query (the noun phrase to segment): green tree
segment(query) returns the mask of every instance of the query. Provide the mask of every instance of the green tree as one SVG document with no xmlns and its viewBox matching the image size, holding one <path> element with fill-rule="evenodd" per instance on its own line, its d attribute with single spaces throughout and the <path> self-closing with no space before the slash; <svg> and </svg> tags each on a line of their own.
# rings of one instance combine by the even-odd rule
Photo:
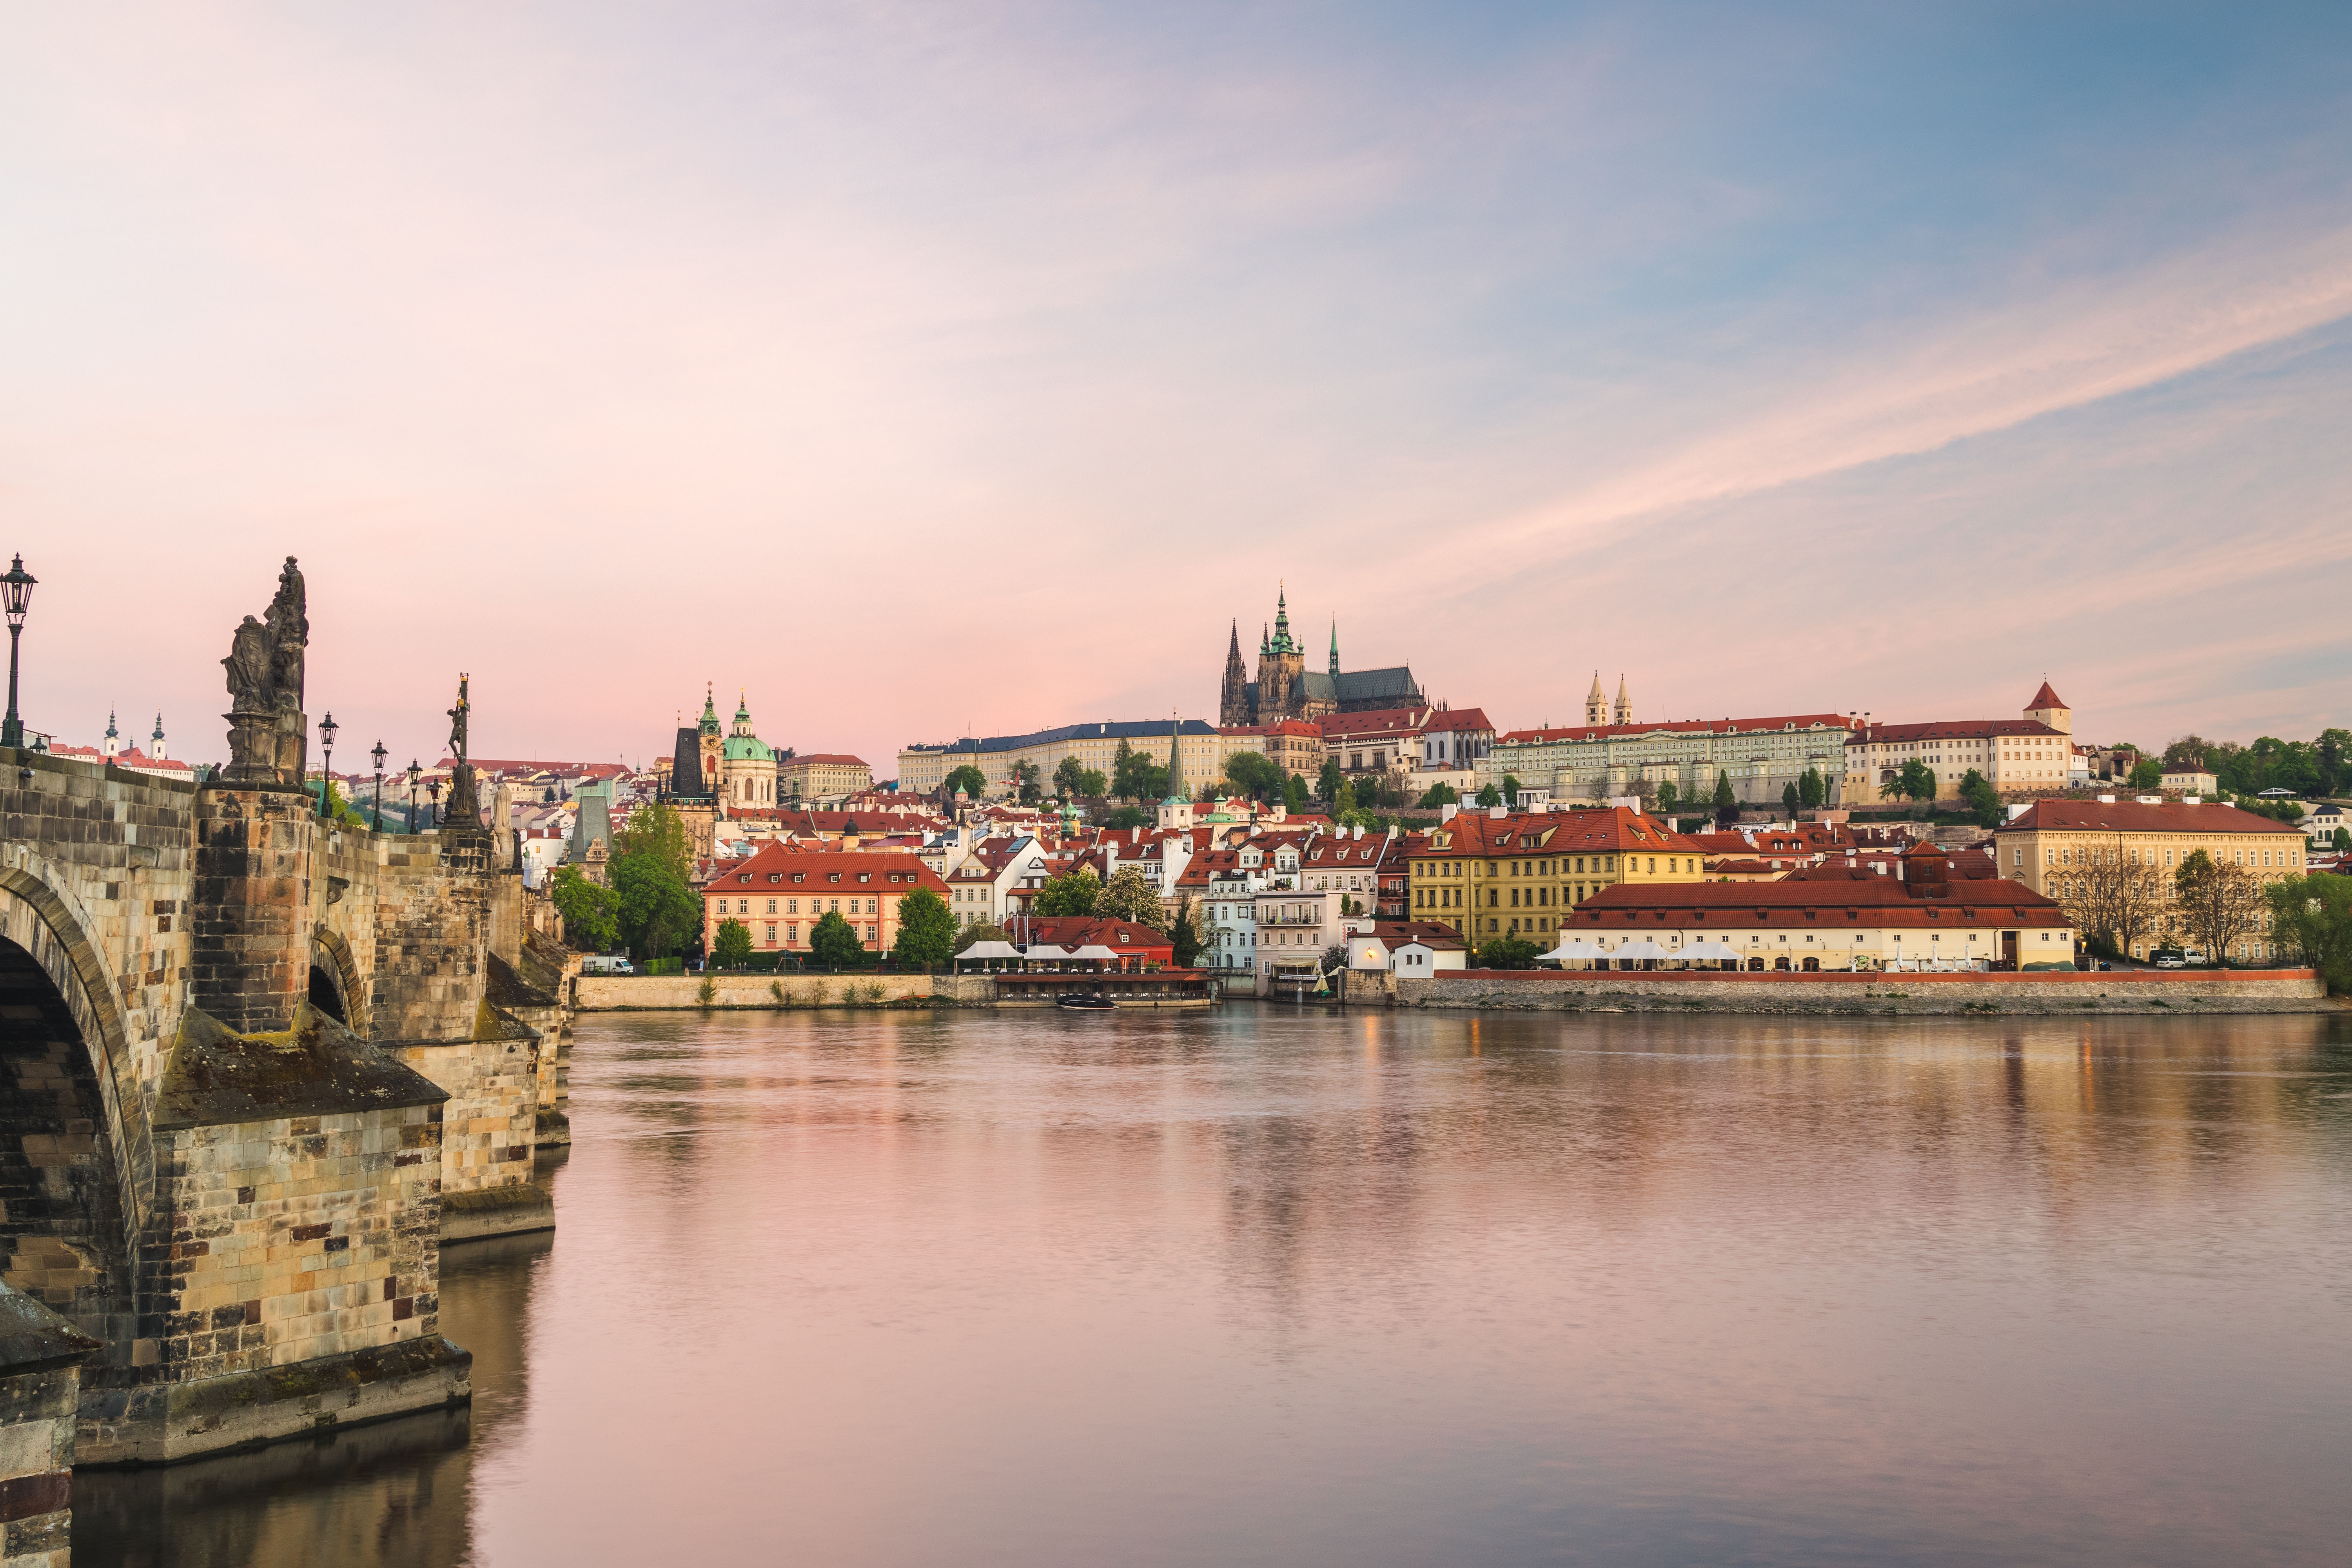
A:
<svg viewBox="0 0 2352 1568">
<path fill-rule="evenodd" d="M 741 969 L 747 965 L 753 948 L 749 927 L 738 919 L 729 918 L 719 923 L 714 938 L 710 958 L 712 964 L 722 968 Z"/>
<path fill-rule="evenodd" d="M 1103 826 L 1114 829 L 1126 829 L 1149 826 L 1151 821 L 1151 816 L 1138 806 L 1130 805 L 1116 808 L 1103 819 Z"/>
<path fill-rule="evenodd" d="M 1712 804 L 1719 822 L 1736 819 L 1738 809 L 1738 798 L 1726 771 L 1719 771 L 1718 780 L 1713 793 Z"/>
<path fill-rule="evenodd" d="M 1160 899 L 1136 865 L 1121 865 L 1102 886 L 1091 912 L 1097 917 L 1127 920 L 1163 932 L 1168 930 L 1169 919 Z"/>
<path fill-rule="evenodd" d="M 1784 808 L 1793 819 L 1801 809 L 1801 795 L 1797 784 L 1793 781 L 1784 784 L 1782 802 Z"/>
<path fill-rule="evenodd" d="M 1172 966 L 1181 970 L 1194 967 L 1204 943 L 1200 906 L 1192 899 L 1186 897 L 1181 900 L 1169 928 L 1172 944 Z"/>
<path fill-rule="evenodd" d="M 1827 781 L 1818 768 L 1809 767 L 1798 781 L 1800 804 L 1806 809 L 1819 809 L 1827 803 Z"/>
<path fill-rule="evenodd" d="M 817 921 L 811 931 L 810 944 L 812 956 L 818 963 L 834 970 L 862 967 L 866 955 L 863 944 L 849 922 L 837 913 L 829 911 Z"/>
<path fill-rule="evenodd" d="M 614 856 L 607 864 L 622 939 L 635 955 L 651 958 L 667 957 L 682 950 L 701 924 L 702 902 L 666 858 L 653 852 Z"/>
<path fill-rule="evenodd" d="M 692 835 L 680 814 L 667 805 L 656 803 L 634 809 L 613 835 L 612 865 L 625 859 L 642 858 L 665 868 L 681 886 L 691 882 L 695 857 Z"/>
<path fill-rule="evenodd" d="M 1516 936 L 1504 935 L 1490 939 L 1477 948 L 1475 956 L 1478 967 L 1489 969 L 1524 969 L 1533 967 L 1534 959 L 1544 950 L 1534 943 Z"/>
<path fill-rule="evenodd" d="M 2340 826 L 2333 830 L 2331 837 L 2331 847 L 2339 852 L 2352 849 L 2352 830 Z"/>
<path fill-rule="evenodd" d="M 1102 889 L 1102 881 L 1090 867 L 1081 867 L 1070 872 L 1052 878 L 1038 892 L 1034 912 L 1042 916 L 1081 916 L 1094 913 Z"/>
<path fill-rule="evenodd" d="M 953 953 L 960 954 L 977 943 L 983 942 L 1010 942 L 1010 937 L 1003 928 L 990 921 L 981 921 L 964 926 L 957 935 L 953 943 Z"/>
<path fill-rule="evenodd" d="M 1315 788 L 1316 796 L 1328 805 L 1334 802 L 1343 783 L 1342 772 L 1335 758 L 1327 756 L 1318 773 Z"/>
<path fill-rule="evenodd" d="M 1978 826 L 1988 828 L 1999 826 L 2004 816 L 2004 808 L 1998 792 L 1978 769 L 1970 769 L 1966 773 L 1959 787 L 1961 798 L 1974 815 Z"/>
<path fill-rule="evenodd" d="M 950 961 L 958 933 L 956 919 L 945 901 L 932 889 L 919 888 L 901 898 L 898 906 L 898 931 L 890 955 L 900 967 L 927 969 Z"/>
<path fill-rule="evenodd" d="M 2255 923 L 2264 905 L 2264 894 L 2258 879 L 2242 867 L 2225 860 L 2217 860 L 2201 848 L 2187 856 L 2175 874 L 2175 910 L 2179 921 L 2201 948 L 2208 963 L 2226 963 L 2231 946 Z"/>
<path fill-rule="evenodd" d="M 1224 775 L 1234 788 L 1260 802 L 1269 804 L 1281 798 L 1284 780 L 1280 768 L 1269 759 L 1258 752 L 1242 752 L 1226 758 Z"/>
<path fill-rule="evenodd" d="M 1043 792 L 1040 784 L 1042 771 L 1034 762 L 1023 761 L 1015 763 L 1012 771 L 1012 777 L 1020 804 L 1034 805 L 1043 799 Z"/>
<path fill-rule="evenodd" d="M 1293 815 L 1304 813 L 1308 804 L 1308 789 L 1303 775 L 1293 772 L 1285 782 L 1283 797 L 1286 812 Z"/>
<path fill-rule="evenodd" d="M 987 792 L 987 781 L 984 773 L 976 765 L 965 763 L 950 771 L 944 781 L 943 787 L 950 795 L 960 792 L 975 801 L 983 798 Z"/>
<path fill-rule="evenodd" d="M 2128 787 L 2142 792 L 2158 789 L 2161 785 L 2163 770 L 2161 764 L 2153 758 L 2142 757 L 2131 769 L 2126 781 Z"/>
<path fill-rule="evenodd" d="M 1918 758 L 1913 757 L 1905 762 L 1895 778 L 1881 786 L 1881 797 L 1932 802 L 1937 792 L 1937 775 Z"/>
<path fill-rule="evenodd" d="M 1672 780 L 1661 783 L 1658 790 L 1657 805 L 1660 813 L 1668 813 L 1676 810 L 1679 804 L 1679 795 L 1677 787 Z"/>
<path fill-rule="evenodd" d="M 551 898 L 564 922 L 566 942 L 581 952 L 600 952 L 613 947 L 618 936 L 618 924 L 613 890 L 590 880 L 577 865 L 565 865 L 556 868 Z"/>
<path fill-rule="evenodd" d="M 1108 784 L 1103 772 L 1087 767 L 1076 755 L 1067 755 L 1058 764 L 1054 776 L 1055 784 L 1064 798 L 1098 798 L 1106 793 Z"/>
<path fill-rule="evenodd" d="M 2279 879 L 2264 889 L 2275 939 L 2305 963 L 2318 970 L 2334 994 L 2352 993 L 2352 879 L 2323 872 Z"/>
<path fill-rule="evenodd" d="M 1482 808 L 1489 809 L 1504 804 L 1500 791 L 1491 782 L 1482 786 L 1475 799 L 1476 805 Z"/>
<path fill-rule="evenodd" d="M 1110 793 L 1115 796 L 1132 801 L 1159 800 L 1166 795 L 1169 787 L 1167 768 L 1155 763 L 1149 752 L 1137 751 L 1122 739 L 1116 755 L 1109 782 Z"/>
<path fill-rule="evenodd" d="M 1432 785 L 1417 801 L 1418 809 L 1427 810 L 1438 808 L 1449 804 L 1457 804 L 1459 798 L 1455 790 L 1449 784 L 1441 782 Z"/>
<path fill-rule="evenodd" d="M 1343 818 L 1355 813 L 1357 806 L 1357 797 L 1353 781 L 1344 779 L 1340 782 L 1336 795 L 1330 800 L 1330 806 L 1335 818 Z"/>
<path fill-rule="evenodd" d="M 354 809 L 343 795 L 339 782 L 330 777 L 325 784 L 326 804 L 324 816 L 328 819 L 351 827 L 364 828 L 370 826 L 373 821 L 372 810 Z"/>
<path fill-rule="evenodd" d="M 1506 773 L 1500 784 L 1500 790 L 1504 804 L 1515 807 L 1519 804 L 1518 797 L 1523 785 L 1516 774 Z"/>
</svg>

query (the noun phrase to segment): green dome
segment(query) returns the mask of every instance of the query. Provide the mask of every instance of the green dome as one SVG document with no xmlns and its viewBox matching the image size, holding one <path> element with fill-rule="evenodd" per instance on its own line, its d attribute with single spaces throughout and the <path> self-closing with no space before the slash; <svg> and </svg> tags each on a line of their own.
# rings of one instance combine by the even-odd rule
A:
<svg viewBox="0 0 2352 1568">
<path fill-rule="evenodd" d="M 722 756 L 729 761 L 752 761 L 772 762 L 775 759 L 772 750 L 758 738 L 751 736 L 730 736 L 724 740 Z"/>
</svg>

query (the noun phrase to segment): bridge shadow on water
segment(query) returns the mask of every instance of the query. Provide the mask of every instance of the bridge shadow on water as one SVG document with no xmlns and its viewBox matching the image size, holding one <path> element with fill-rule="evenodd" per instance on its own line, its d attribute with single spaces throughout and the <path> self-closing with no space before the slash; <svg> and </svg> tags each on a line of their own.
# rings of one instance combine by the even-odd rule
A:
<svg viewBox="0 0 2352 1568">
<path fill-rule="evenodd" d="M 320 1438 L 165 1468 L 77 1471 L 73 1494 L 74 1552 L 79 1563 L 142 1568 L 433 1568 L 471 1561 L 476 1464 L 498 1448 L 503 1432 L 520 1426 L 527 1396 L 525 1360 L 533 1279 L 555 1243 L 553 1232 L 468 1242 L 445 1250 L 441 1264 L 442 1331 L 475 1354 L 472 1405 L 354 1427 Z M 562 1160 L 561 1152 L 539 1158 L 538 1177 L 544 1184 Z"/>
</svg>

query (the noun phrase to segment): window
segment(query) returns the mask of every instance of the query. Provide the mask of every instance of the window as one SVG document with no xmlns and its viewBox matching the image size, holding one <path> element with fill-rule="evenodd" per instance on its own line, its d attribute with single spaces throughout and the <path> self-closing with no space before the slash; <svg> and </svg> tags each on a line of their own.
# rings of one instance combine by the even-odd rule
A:
<svg viewBox="0 0 2352 1568">
<path fill-rule="evenodd" d="M 777 900 L 769 898 L 766 901 L 766 912 L 772 915 L 777 912 Z"/>
</svg>

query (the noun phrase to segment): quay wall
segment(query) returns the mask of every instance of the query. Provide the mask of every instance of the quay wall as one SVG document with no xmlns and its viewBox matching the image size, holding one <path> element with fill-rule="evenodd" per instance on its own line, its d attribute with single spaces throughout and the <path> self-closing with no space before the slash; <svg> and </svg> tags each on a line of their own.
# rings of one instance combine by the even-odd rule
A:
<svg viewBox="0 0 2352 1568">
<path fill-rule="evenodd" d="M 2345 1004 L 2326 996 L 2324 982 L 2311 969 L 2149 973 L 2146 972 L 1853 974 L 1768 973 L 1467 971 L 1395 984 L 1396 1005 L 1511 1011 L 1702 1011 L 1774 1014 L 2077 1014 L 2087 1011 L 2159 1015 L 2336 1011 Z"/>
<path fill-rule="evenodd" d="M 995 1002 L 995 984 L 986 976 L 908 973 L 790 974 L 727 973 L 666 976 L 577 976 L 576 1006 L 580 1012 L 656 1010 L 741 1009 L 769 1010 L 833 1006 L 986 1005 Z M 700 990 L 707 979 L 712 985 L 712 995 L 705 1002 Z"/>
</svg>

